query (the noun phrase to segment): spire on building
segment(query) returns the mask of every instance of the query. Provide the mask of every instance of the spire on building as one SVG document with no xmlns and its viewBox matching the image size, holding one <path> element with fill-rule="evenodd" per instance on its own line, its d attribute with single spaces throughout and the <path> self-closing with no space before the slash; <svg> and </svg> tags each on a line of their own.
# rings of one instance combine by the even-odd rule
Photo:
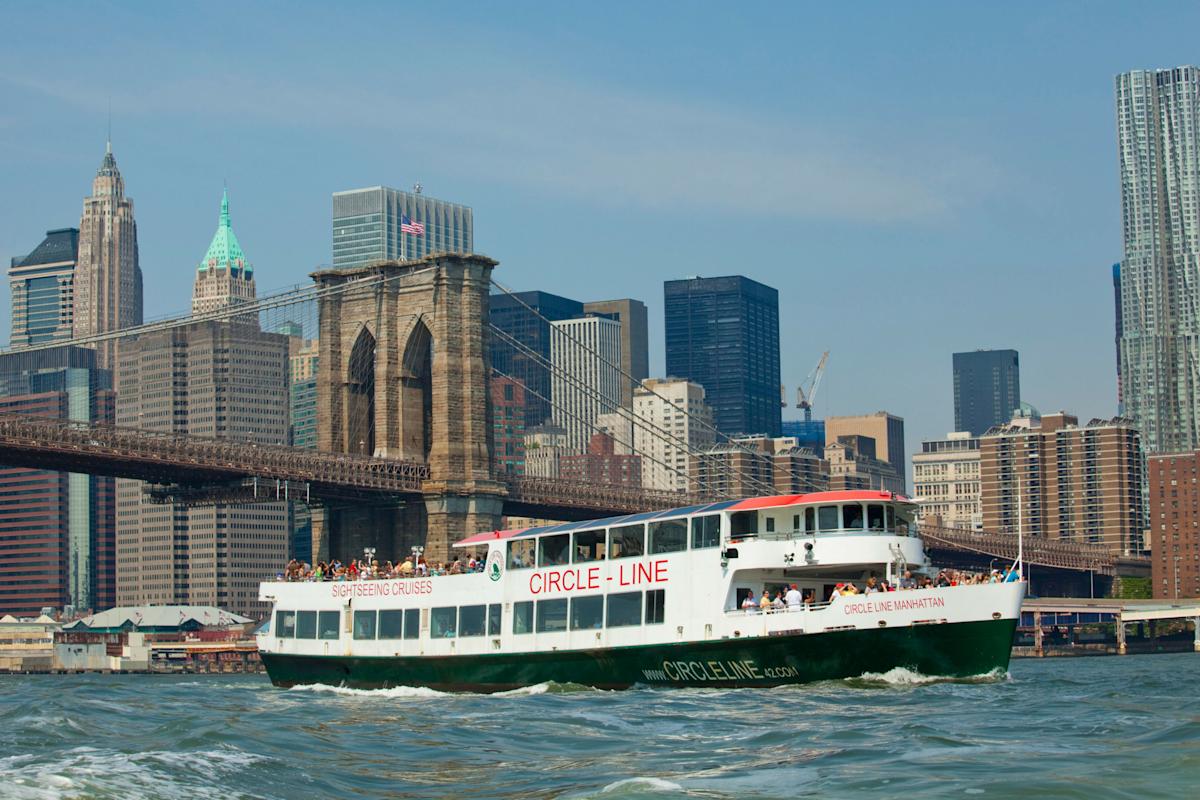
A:
<svg viewBox="0 0 1200 800">
<path fill-rule="evenodd" d="M 248 278 L 253 272 L 252 265 L 247 261 L 235 234 L 232 229 L 229 210 L 228 189 L 223 191 L 217 230 L 204 258 L 197 268 L 199 272 L 214 269 L 224 269 L 235 273 L 243 271 Z"/>
</svg>

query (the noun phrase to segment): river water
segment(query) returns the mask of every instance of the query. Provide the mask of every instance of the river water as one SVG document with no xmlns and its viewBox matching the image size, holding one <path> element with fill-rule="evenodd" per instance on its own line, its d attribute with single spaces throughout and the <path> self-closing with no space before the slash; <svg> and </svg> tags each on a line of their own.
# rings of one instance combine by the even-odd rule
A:
<svg viewBox="0 0 1200 800">
<path fill-rule="evenodd" d="M 275 689 L 261 676 L 0 676 L 0 798 L 28 798 L 402 798 L 720 798 L 781 800 L 797 797 L 884 798 L 976 797 L 1135 798 L 1200 796 L 1200 654 L 1013 661 L 1010 675 L 962 682 L 936 681 L 901 671 L 850 680 L 768 690 L 650 690 L 600 692 L 574 686 L 541 686 L 500 696 L 450 695 L 423 690 Z"/>
</svg>

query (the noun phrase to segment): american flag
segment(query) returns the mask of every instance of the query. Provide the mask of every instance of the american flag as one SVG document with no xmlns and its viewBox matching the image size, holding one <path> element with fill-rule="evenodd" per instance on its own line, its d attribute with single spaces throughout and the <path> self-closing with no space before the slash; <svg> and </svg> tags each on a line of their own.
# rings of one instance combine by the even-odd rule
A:
<svg viewBox="0 0 1200 800">
<path fill-rule="evenodd" d="M 416 235 L 423 235 L 425 231 L 424 223 L 412 221 L 407 215 L 402 215 L 400 228 L 403 233 L 408 233 Z"/>
</svg>

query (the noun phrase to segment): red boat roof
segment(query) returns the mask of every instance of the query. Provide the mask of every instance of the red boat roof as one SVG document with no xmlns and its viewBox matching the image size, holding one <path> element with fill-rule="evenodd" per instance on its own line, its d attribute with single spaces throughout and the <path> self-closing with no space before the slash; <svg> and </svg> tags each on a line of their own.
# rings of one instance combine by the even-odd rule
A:
<svg viewBox="0 0 1200 800">
<path fill-rule="evenodd" d="M 475 546 L 517 537 L 523 537 L 552 532 L 566 532 L 574 530 L 632 523 L 655 519 L 664 519 L 683 515 L 721 511 L 744 511 L 800 505 L 846 502 L 911 502 L 907 497 L 889 492 L 872 490 L 846 490 L 787 495 L 757 497 L 706 504 L 606 518 L 511 530 L 497 530 L 476 534 L 454 543 L 455 547 Z"/>
</svg>

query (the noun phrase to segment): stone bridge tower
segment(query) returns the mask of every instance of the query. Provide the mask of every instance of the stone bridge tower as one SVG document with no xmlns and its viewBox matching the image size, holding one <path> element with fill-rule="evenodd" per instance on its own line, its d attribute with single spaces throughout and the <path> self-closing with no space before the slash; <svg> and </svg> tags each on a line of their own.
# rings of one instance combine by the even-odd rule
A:
<svg viewBox="0 0 1200 800">
<path fill-rule="evenodd" d="M 431 471 L 423 502 L 388 507 L 340 506 L 313 509 L 313 559 L 358 557 L 365 546 L 376 547 L 380 561 L 405 557 L 413 545 L 425 545 L 427 560 L 445 560 L 452 542 L 472 533 L 499 527 L 504 487 L 493 476 L 493 437 L 489 398 L 490 362 L 486 336 L 491 272 L 497 262 L 484 256 L 440 254 L 405 262 L 385 261 L 348 269 L 316 271 L 312 276 L 319 290 L 318 446 L 321 451 L 374 455 L 428 463 Z"/>
</svg>

